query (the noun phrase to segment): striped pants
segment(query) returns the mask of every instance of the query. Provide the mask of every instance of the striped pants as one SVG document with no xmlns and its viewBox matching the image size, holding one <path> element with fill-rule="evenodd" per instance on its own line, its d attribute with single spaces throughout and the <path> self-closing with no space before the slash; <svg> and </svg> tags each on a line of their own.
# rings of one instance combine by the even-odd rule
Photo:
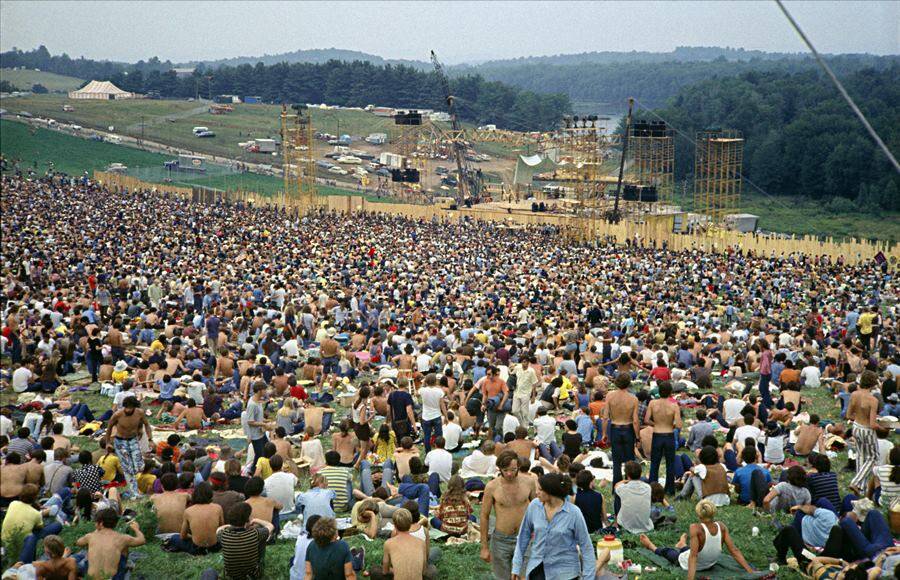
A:
<svg viewBox="0 0 900 580">
<path fill-rule="evenodd" d="M 852 426 L 852 434 L 855 441 L 856 453 L 857 472 L 850 484 L 864 494 L 870 477 L 872 473 L 878 458 L 878 444 L 876 435 L 874 430 L 870 428 L 854 422 Z"/>
<path fill-rule="evenodd" d="M 130 497 L 135 497 L 139 494 L 138 490 L 136 476 L 144 469 L 144 462 L 138 437 L 134 437 L 129 439 L 122 439 L 116 436 L 113 441 L 115 451 L 123 471 Z"/>
</svg>

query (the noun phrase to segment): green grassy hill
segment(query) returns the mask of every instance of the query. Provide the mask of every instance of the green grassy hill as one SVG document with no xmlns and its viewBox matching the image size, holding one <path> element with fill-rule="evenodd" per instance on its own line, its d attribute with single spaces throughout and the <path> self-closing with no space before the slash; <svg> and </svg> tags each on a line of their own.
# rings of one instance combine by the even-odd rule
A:
<svg viewBox="0 0 900 580">
<path fill-rule="evenodd" d="M 80 79 L 48 72 L 31 70 L 17 70 L 4 68 L 0 70 L 0 80 L 8 81 L 19 89 L 25 91 L 29 91 L 34 84 L 40 84 L 46 87 L 50 92 L 61 91 L 67 91 L 77 89 L 85 82 Z"/>
<path fill-rule="evenodd" d="M 159 169 L 173 156 L 140 150 L 130 147 L 80 138 L 50 130 L 31 127 L 23 123 L 3 119 L 0 123 L 0 151 L 6 159 L 24 169 L 32 168 L 39 173 L 44 173 L 52 164 L 56 171 L 79 175 L 84 171 L 105 170 L 111 163 L 122 163 L 130 169 L 129 174 L 148 182 L 161 183 L 167 174 Z M 225 174 L 211 170 L 209 175 L 173 174 L 173 184 L 188 187 L 196 185 L 224 190 L 241 190 L 257 192 L 262 195 L 273 195 L 283 191 L 283 181 L 278 177 L 248 173 L 237 173 Z M 346 195 L 357 192 L 322 185 L 318 188 L 321 195 Z M 385 201 L 373 196 L 365 196 L 371 200 Z"/>
</svg>

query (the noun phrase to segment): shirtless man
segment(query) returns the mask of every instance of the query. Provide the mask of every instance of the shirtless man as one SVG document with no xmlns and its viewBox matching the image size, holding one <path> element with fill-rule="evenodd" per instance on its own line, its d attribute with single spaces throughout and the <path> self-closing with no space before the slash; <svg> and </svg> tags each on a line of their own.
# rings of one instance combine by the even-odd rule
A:
<svg viewBox="0 0 900 580">
<path fill-rule="evenodd" d="M 819 453 L 825 453 L 824 438 L 824 431 L 819 424 L 820 419 L 817 414 L 810 414 L 809 424 L 802 424 L 796 430 L 796 441 L 794 445 L 794 455 L 801 457 L 806 457 L 815 450 Z"/>
<path fill-rule="evenodd" d="M 26 483 L 36 484 L 38 488 L 42 488 L 44 484 L 44 462 L 46 458 L 46 453 L 41 449 L 31 451 L 31 459 L 24 464 L 26 468 Z"/>
<path fill-rule="evenodd" d="M 52 429 L 53 433 L 51 436 L 54 441 L 53 449 L 64 449 L 68 451 L 72 451 L 72 444 L 70 440 L 62 434 L 63 430 L 63 425 L 60 423 L 55 423 Z"/>
<path fill-rule="evenodd" d="M 520 426 L 515 429 L 515 439 L 507 445 L 507 448 L 515 452 L 518 457 L 523 457 L 530 460 L 533 450 L 537 448 L 538 444 L 533 441 L 527 439 L 527 435 L 528 431 L 526 427 Z"/>
<path fill-rule="evenodd" d="M 436 570 L 428 564 L 429 534 L 425 534 L 426 540 L 424 541 L 410 534 L 410 530 L 412 523 L 412 516 L 408 510 L 401 508 L 394 513 L 392 519 L 395 531 L 393 536 L 385 542 L 381 571 L 373 570 L 372 577 L 376 580 L 380 578 L 392 578 L 396 580 L 416 580 L 422 578 L 435 578 Z"/>
<path fill-rule="evenodd" d="M 650 481 L 658 481 L 658 474 L 661 461 L 665 455 L 666 467 L 666 474 L 665 493 L 670 494 L 675 494 L 674 475 L 674 467 L 676 444 L 674 429 L 683 427 L 679 404 L 671 399 L 672 391 L 671 381 L 661 381 L 659 385 L 659 398 L 649 403 L 645 421 L 653 427 L 651 454 L 651 463 L 649 475 Z"/>
<path fill-rule="evenodd" d="M 487 483 L 484 493 L 481 514 L 482 520 L 480 541 L 481 545 L 480 558 L 486 562 L 491 563 L 494 577 L 498 580 L 508 580 L 512 575 L 512 561 L 515 551 L 518 532 L 526 510 L 531 500 L 537 496 L 533 480 L 519 476 L 519 461 L 514 451 L 506 450 L 498 456 L 496 464 L 502 476 Z M 496 512 L 494 530 L 488 543 L 489 522 L 492 510 Z"/>
<path fill-rule="evenodd" d="M 407 435 L 400 439 L 400 447 L 396 450 L 392 459 L 396 473 L 397 479 L 400 480 L 405 476 L 410 474 L 409 461 L 412 457 L 419 457 L 419 450 L 413 444 L 413 439 Z"/>
<path fill-rule="evenodd" d="M 11 452 L 7 457 L 4 465 L 0 472 L 0 507 L 6 508 L 15 500 L 19 497 L 25 484 L 28 471 L 28 465 L 22 462 L 22 458 L 17 452 Z"/>
<path fill-rule="evenodd" d="M 132 520 L 129 525 L 130 529 L 134 532 L 134 536 L 119 533 L 115 531 L 119 520 L 119 516 L 114 509 L 108 508 L 99 511 L 95 517 L 96 530 L 81 537 L 75 542 L 78 547 L 87 547 L 87 558 L 88 568 L 86 576 L 97 578 L 110 578 L 120 573 L 124 575 L 128 548 L 144 545 L 146 541 L 136 520 Z"/>
<path fill-rule="evenodd" d="M 165 373 L 173 377 L 177 377 L 179 372 L 186 373 L 187 371 L 182 361 L 178 356 L 178 351 L 175 347 L 169 351 L 169 355 L 166 359 L 166 364 Z"/>
<path fill-rule="evenodd" d="M 34 562 L 35 573 L 37 580 L 76 580 L 77 576 L 77 565 L 75 559 L 70 557 L 70 552 L 62 541 L 58 535 L 48 535 L 43 540 L 44 553 L 47 555 L 48 559 Z"/>
<path fill-rule="evenodd" d="M 350 430 L 350 422 L 348 418 L 340 422 L 339 431 L 332 436 L 332 448 L 336 451 L 340 453 L 340 461 L 342 466 L 351 467 L 354 465 L 354 461 L 358 444 Z"/>
<path fill-rule="evenodd" d="M 195 400 L 189 397 L 186 402 L 187 407 L 177 416 L 174 425 L 179 426 L 182 420 L 186 421 L 187 428 L 193 430 L 203 428 L 203 423 L 207 418 L 202 407 L 198 407 Z"/>
<path fill-rule="evenodd" d="M 304 420 L 306 428 L 312 427 L 317 435 L 323 432 L 324 418 L 325 413 L 334 413 L 334 409 L 332 409 L 310 405 L 304 408 Z"/>
<path fill-rule="evenodd" d="M 201 554 L 216 546 L 218 542 L 216 533 L 218 528 L 224 525 L 224 514 L 221 506 L 212 502 L 213 492 L 211 485 L 207 482 L 201 482 L 194 490 L 191 497 L 193 505 L 184 511 L 184 517 L 179 537 L 173 542 L 178 548 L 193 555 Z"/>
<path fill-rule="evenodd" d="M 176 473 L 166 473 L 160 479 L 164 491 L 160 494 L 155 494 L 150 497 L 157 515 L 158 523 L 158 534 L 176 534 L 181 531 L 185 512 L 189 498 L 188 494 L 177 492 L 178 480 Z"/>
<path fill-rule="evenodd" d="M 107 432 L 101 443 L 102 448 L 106 447 L 109 437 L 114 433 L 114 446 L 122 468 L 130 494 L 134 497 L 139 495 L 136 478 L 143 469 L 144 463 L 139 442 L 142 427 L 145 431 L 148 441 L 152 441 L 152 428 L 145 414 L 140 409 L 140 402 L 135 397 L 127 397 L 123 403 L 123 408 L 115 412 L 110 419 Z"/>
<path fill-rule="evenodd" d="M 227 349 L 224 347 L 220 349 L 219 354 L 216 359 L 215 374 L 215 380 L 225 380 L 233 378 L 233 373 L 235 365 L 234 359 Z"/>
<path fill-rule="evenodd" d="M 868 482 L 878 458 L 878 445 L 877 438 L 874 428 L 878 410 L 878 401 L 871 393 L 872 388 L 878 385 L 877 375 L 871 371 L 864 371 L 860 377 L 859 387 L 851 396 L 846 415 L 847 420 L 852 422 L 852 434 L 857 453 L 857 471 L 848 488 L 855 494 L 861 496 L 867 488 Z"/>
<path fill-rule="evenodd" d="M 630 375 L 622 373 L 617 376 L 614 382 L 617 389 L 609 393 L 606 399 L 607 403 L 601 411 L 602 418 L 609 421 L 603 421 L 603 438 L 606 439 L 608 430 L 608 439 L 612 449 L 613 469 L 613 486 L 622 480 L 622 467 L 626 462 L 635 460 L 634 447 L 640 436 L 640 427 L 638 417 L 638 399 L 629 391 L 631 384 Z M 614 513 L 618 513 L 620 502 L 617 496 L 614 503 Z"/>
</svg>

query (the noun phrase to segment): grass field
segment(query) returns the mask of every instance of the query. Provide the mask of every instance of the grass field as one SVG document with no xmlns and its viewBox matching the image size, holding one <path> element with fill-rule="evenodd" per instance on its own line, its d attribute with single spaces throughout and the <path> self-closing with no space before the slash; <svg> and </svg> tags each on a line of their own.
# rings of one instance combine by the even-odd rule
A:
<svg viewBox="0 0 900 580">
<path fill-rule="evenodd" d="M 130 168 L 130 174 L 149 182 L 162 183 L 166 173 L 160 169 L 172 156 L 140 150 L 127 146 L 89 140 L 46 129 L 32 128 L 22 123 L 8 120 L 0 120 L 0 151 L 10 162 L 18 162 L 22 169 L 33 168 L 42 175 L 53 164 L 54 170 L 73 175 L 81 175 L 83 171 L 105 170 L 110 163 L 121 163 Z M 215 173 L 210 170 L 210 175 L 173 174 L 173 184 L 188 187 L 195 185 L 224 190 L 240 190 L 251 191 L 264 195 L 274 195 L 283 191 L 283 181 L 278 177 L 249 173 Z M 321 195 L 341 195 L 356 194 L 355 191 L 320 185 L 318 189 Z M 384 198 L 368 195 L 369 201 L 391 201 Z"/>
<path fill-rule="evenodd" d="M 80 79 L 48 72 L 31 70 L 19 70 L 4 68 L 0 70 L 0 80 L 8 81 L 20 90 L 29 92 L 34 84 L 40 84 L 47 88 L 50 92 L 64 92 L 77 89 L 85 82 Z"/>
<path fill-rule="evenodd" d="M 165 569 L 167 578 L 196 578 L 206 568 L 221 568 L 221 556 L 190 557 L 184 554 L 171 554 L 162 550 L 159 541 L 152 537 L 156 522 L 155 514 L 144 503 L 133 506 L 138 512 L 138 520 L 149 544 L 136 550 L 137 555 L 136 574 L 138 578 L 149 577 Z M 752 565 L 759 569 L 767 569 L 775 554 L 771 541 L 776 532 L 770 516 L 756 517 L 745 507 L 730 505 L 719 509 L 719 519 L 727 525 L 737 544 Z M 478 544 L 469 544 L 462 546 L 440 546 L 443 554 L 438 566 L 441 578 L 451 578 L 455 580 L 480 580 L 490 578 L 489 566 L 478 558 Z M 690 523 L 695 522 L 694 501 L 675 501 L 678 523 L 650 533 L 651 538 L 657 545 L 673 546 Z M 286 578 L 288 571 L 288 563 L 293 553 L 294 541 L 280 540 L 266 550 L 266 578 Z M 834 417 L 837 413 L 835 402 L 828 391 L 823 388 L 813 391 L 804 391 L 804 397 L 809 399 L 811 404 L 808 410 L 824 417 Z M 348 538 L 349 545 L 365 547 L 367 566 L 380 561 L 383 542 L 377 540 L 370 542 L 356 536 Z M 111 399 L 93 393 L 75 394 L 76 399 L 86 401 L 96 414 L 110 408 Z M 62 536 L 68 545 L 72 545 L 77 538 L 91 530 L 91 525 L 83 523 L 76 526 L 64 528 Z M 665 580 L 683 578 L 683 573 L 676 569 L 668 568 L 642 574 L 644 578 Z M 622 538 L 626 546 L 625 556 L 643 565 L 651 564 L 628 547 L 637 543 L 637 536 L 624 534 Z M 841 489 L 845 490 L 851 475 L 841 470 L 846 462 L 846 453 L 842 452 L 833 462 L 834 470 L 839 472 Z M 80 437 L 75 439 L 76 444 L 88 450 L 97 449 L 97 442 L 92 439 Z M 778 578 L 799 579 L 801 575 L 783 567 L 778 574 Z M 14 400 L 10 393 L 0 393 L 0 404 L 6 405 Z M 760 537 L 753 538 L 750 529 L 754 526 L 760 528 Z M 610 489 L 606 487 L 603 492 L 611 507 Z M 330 438 L 323 438 L 326 449 L 330 448 Z M 779 516 L 782 522 L 787 522 L 787 514 Z M 688 412 L 685 417 L 692 417 L 694 413 Z M 601 538 L 595 535 L 594 542 Z"/>
</svg>

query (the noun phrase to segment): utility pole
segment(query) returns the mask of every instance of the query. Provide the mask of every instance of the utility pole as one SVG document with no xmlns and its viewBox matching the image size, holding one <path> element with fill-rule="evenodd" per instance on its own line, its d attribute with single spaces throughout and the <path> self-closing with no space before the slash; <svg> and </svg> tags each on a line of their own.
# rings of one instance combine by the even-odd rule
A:
<svg viewBox="0 0 900 580">
<path fill-rule="evenodd" d="M 143 149 L 144 136 L 144 132 L 145 122 L 144 124 L 145 116 L 141 114 L 141 130 L 139 143 L 139 147 Z"/>
<path fill-rule="evenodd" d="M 631 125 L 634 99 L 629 97 L 629 101 L 628 109 L 624 131 L 622 139 L 622 151 L 616 192 L 613 211 L 610 220 L 614 223 L 619 223 L 621 216 L 619 210 L 619 203 L 623 181 L 624 169 L 626 160 L 629 136 Z"/>
</svg>

